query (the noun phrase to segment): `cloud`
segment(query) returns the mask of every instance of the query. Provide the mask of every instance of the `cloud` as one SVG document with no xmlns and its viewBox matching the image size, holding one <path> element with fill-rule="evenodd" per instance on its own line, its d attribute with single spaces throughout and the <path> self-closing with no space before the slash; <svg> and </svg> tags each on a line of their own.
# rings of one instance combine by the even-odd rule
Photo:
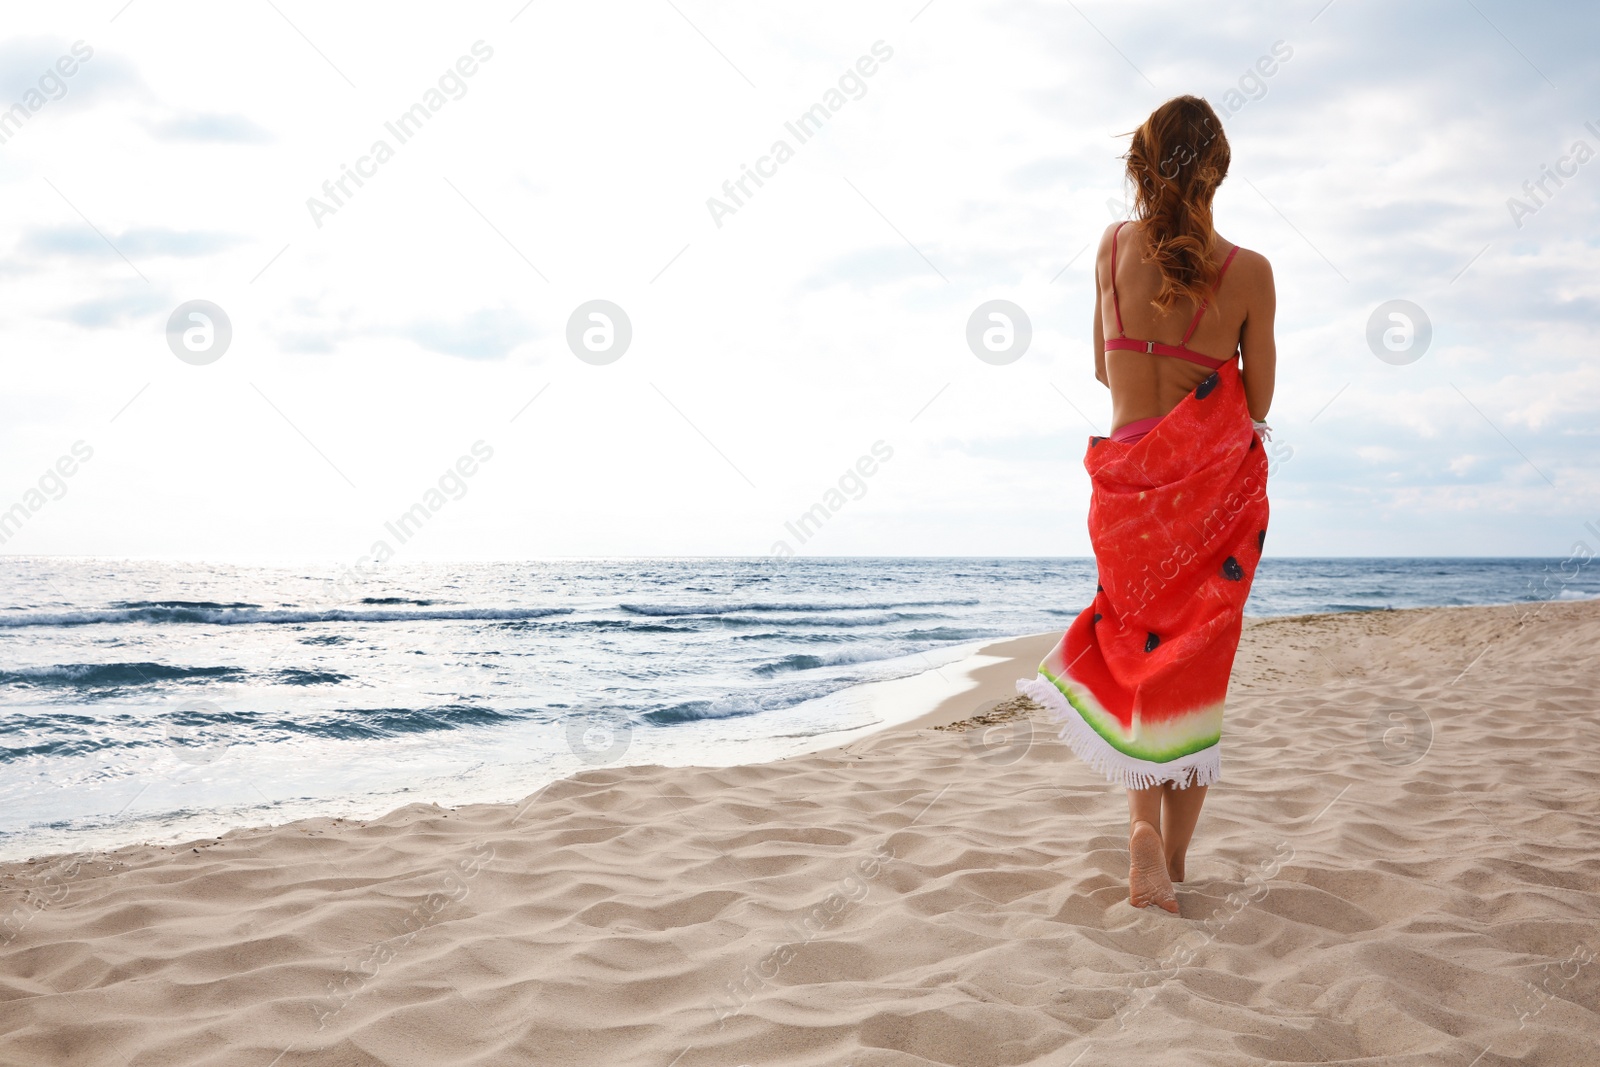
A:
<svg viewBox="0 0 1600 1067">
<path fill-rule="evenodd" d="M 271 335 L 280 351 L 310 354 L 331 354 L 350 342 L 397 337 L 408 339 L 426 351 L 474 360 L 496 360 L 504 358 L 519 345 L 540 336 L 542 331 L 515 312 L 505 308 L 481 309 L 455 317 L 417 320 L 401 325 L 383 317 L 358 314 L 348 306 L 330 306 L 323 298 L 296 300 L 277 321 Z"/>
<path fill-rule="evenodd" d="M 539 335 L 539 331 L 515 312 L 504 309 L 484 309 L 452 321 L 438 320 L 419 322 L 401 331 L 402 336 L 408 337 L 424 349 L 470 359 L 503 359 L 517 346 Z"/>
<path fill-rule="evenodd" d="M 969 434 L 943 442 L 944 448 L 979 461 L 1012 464 L 1047 463 L 1053 465 L 1078 462 L 1094 429 L 1079 421 L 1076 426 L 1048 433 L 1029 431 L 1010 436 L 984 436 Z"/>
<path fill-rule="evenodd" d="M 938 554 L 993 526 L 1006 546 L 1082 551 L 1084 420 L 1109 428 L 1110 398 L 1091 375 L 1095 242 L 1124 196 L 1123 137 L 1166 97 L 1193 91 L 1218 106 L 1234 155 L 1216 215 L 1222 235 L 1271 259 L 1278 291 L 1275 443 L 1294 448 L 1271 487 L 1280 517 L 1268 551 L 1562 551 L 1600 508 L 1600 365 L 1586 354 L 1600 310 L 1600 155 L 1553 187 L 1519 228 L 1505 205 L 1582 140 L 1600 147 L 1600 65 L 1590 61 L 1600 8 L 1580 5 L 1244 5 L 1219 18 L 1172 0 L 1078 5 L 1008 0 L 995 6 L 932 5 L 907 32 L 880 78 L 779 181 L 791 191 L 714 230 L 703 197 L 731 172 L 727 144 L 757 149 L 836 75 L 840 43 L 881 32 L 866 15 L 816 37 L 754 6 L 723 48 L 763 86 L 754 96 L 714 54 L 698 67 L 636 35 L 619 41 L 622 65 L 661 91 L 629 97 L 629 79 L 601 79 L 575 108 L 526 110 L 546 80 L 582 80 L 584 58 L 554 53 L 541 71 L 491 62 L 462 111 L 421 135 L 325 229 L 311 225 L 303 201 L 433 77 L 430 55 L 481 30 L 448 4 L 396 25 L 394 48 L 360 50 L 362 17 L 333 4 L 307 32 L 362 86 L 358 95 L 268 9 L 273 48 L 192 50 L 137 4 L 111 26 L 75 28 L 46 5 L 18 6 L 0 38 L 0 111 L 27 92 L 83 32 L 95 54 L 0 153 L 11 222 L 0 226 L 0 265 L 13 347 L 52 352 L 18 370 L 41 401 L 71 410 L 95 379 L 124 369 L 121 330 L 155 345 L 170 308 L 203 278 L 262 353 L 293 372 L 367 383 L 386 403 L 347 405 L 310 434 L 337 460 L 364 447 L 392 407 L 504 388 L 528 353 L 592 379 L 563 352 L 564 315 L 598 286 L 651 324 L 652 350 L 672 355 L 680 385 L 662 387 L 753 480 L 810 479 L 811 452 L 789 442 L 895 438 L 898 472 L 872 495 L 909 533 L 894 550 Z M 975 305 L 991 296 L 1016 300 L 1034 320 L 1034 347 L 1012 368 L 979 367 L 961 333 Z M 1409 366 L 1380 363 L 1364 339 L 1372 312 L 1394 297 L 1419 304 L 1433 324 L 1431 349 Z M 249 515 L 284 465 L 246 440 L 231 456 Z M 574 433 L 625 391 L 563 396 L 536 409 Z M 87 514 L 99 548 L 139 549 L 110 505 Z M 142 284 L 42 180 L 56 182 L 155 285 Z M 677 425 L 693 464 L 748 490 L 687 427 Z M 753 534 L 728 525 L 716 549 L 763 544 L 772 517 L 752 503 Z M 994 492 L 980 509 L 952 505 L 952 486 L 1034 486 L 1033 495 Z M 686 545 L 658 522 L 638 524 L 637 551 Z M 310 523 L 261 537 L 320 552 L 323 536 Z M 147 543 L 189 544 L 194 517 L 176 513 Z M 1292 51 L 1271 76 L 1244 78 L 1281 38 Z M 611 499 L 576 488 L 560 504 L 578 516 Z M 531 276 L 488 226 L 525 248 L 551 282 Z M 446 426 L 417 426 L 415 443 L 447 452 Z M 835 526 L 842 553 L 879 543 Z M 527 143 L 577 145 L 568 154 L 528 155 Z M 669 255 L 693 237 L 694 249 L 652 283 Z M 631 354 L 605 378 L 620 383 L 640 365 Z M 679 418 L 645 388 L 650 417 Z M 225 20 L 229 41 L 259 25 Z"/>
<path fill-rule="evenodd" d="M 83 41 L 74 42 L 63 38 L 16 38 L 0 43 L 0 108 L 10 107 L 32 89 L 51 99 L 52 107 L 73 107 L 106 100 L 135 98 L 148 100 L 151 94 L 134 66 L 125 60 Z M 64 57 L 70 57 L 74 73 L 61 78 L 57 64 Z"/>
<path fill-rule="evenodd" d="M 1123 151 L 1126 143 L 1107 136 L 1105 149 L 1095 151 L 1087 147 L 1073 155 L 1053 154 L 1039 157 L 1011 170 L 1007 177 L 1010 185 L 1014 189 L 1027 192 L 1064 186 L 1069 187 L 1086 179 L 1104 182 L 1121 177 L 1117 173 L 1106 169 L 1104 161 Z"/>
<path fill-rule="evenodd" d="M 52 317 L 84 328 L 99 329 L 125 326 L 131 321 L 150 316 L 162 316 L 170 313 L 177 301 L 163 293 L 153 292 L 142 286 L 138 289 L 119 295 L 102 297 L 76 303 L 60 310 Z"/>
<path fill-rule="evenodd" d="M 927 264 L 916 252 L 904 246 L 884 246 L 869 248 L 834 259 L 805 281 L 804 288 L 808 290 L 819 290 L 838 285 L 860 287 L 915 280 L 925 277 L 934 277 Z"/>
<path fill-rule="evenodd" d="M 293 330 L 276 332 L 273 337 L 281 351 L 305 354 L 328 354 L 333 352 L 344 335 L 341 331 L 330 329 L 328 330 Z"/>
<path fill-rule="evenodd" d="M 273 134 L 243 115 L 216 113 L 187 113 L 149 126 L 152 136 L 163 141 L 251 144 L 273 143 L 276 139 Z"/>
<path fill-rule="evenodd" d="M 18 251 L 40 257 L 55 256 L 94 258 L 116 257 L 118 249 L 125 256 L 150 258 L 169 257 L 188 258 L 210 255 L 240 244 L 243 239 L 235 235 L 213 231 L 182 231 L 155 227 L 131 229 L 102 237 L 92 229 L 82 226 L 36 227 L 24 233 L 18 244 Z M 115 249 L 106 243 L 108 238 Z"/>
</svg>

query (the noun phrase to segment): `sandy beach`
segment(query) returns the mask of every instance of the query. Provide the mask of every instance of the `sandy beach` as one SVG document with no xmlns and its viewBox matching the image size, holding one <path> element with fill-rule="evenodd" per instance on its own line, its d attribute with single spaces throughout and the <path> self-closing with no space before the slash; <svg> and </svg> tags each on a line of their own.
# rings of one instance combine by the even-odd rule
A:
<svg viewBox="0 0 1600 1067">
<path fill-rule="evenodd" d="M 948 694 L 918 720 L 805 756 L 736 767 L 600 767 L 554 783 L 518 804 L 403 808 L 375 821 L 310 820 L 187 843 L 10 863 L 0 869 L 0 1065 L 658 1065 L 662 1067 L 863 1067 L 1154 1064 L 1594 1065 L 1600 1030 L 1600 602 L 1283 617 L 1246 622 L 1223 738 L 1223 783 L 1211 790 L 1178 895 L 1182 917 L 1127 906 L 1126 799 L 1073 757 L 1037 709 L 1011 698 L 1057 634 L 992 644 L 970 677 L 948 669 Z"/>
</svg>

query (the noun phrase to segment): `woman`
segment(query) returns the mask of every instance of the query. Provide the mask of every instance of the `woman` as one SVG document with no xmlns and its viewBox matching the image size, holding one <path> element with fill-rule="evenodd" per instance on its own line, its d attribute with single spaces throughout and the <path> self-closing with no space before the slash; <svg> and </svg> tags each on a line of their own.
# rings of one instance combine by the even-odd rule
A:
<svg viewBox="0 0 1600 1067">
<path fill-rule="evenodd" d="M 1112 393 L 1111 435 L 1090 438 L 1085 461 L 1093 485 L 1088 521 L 1099 574 L 1096 595 L 1032 678 L 1017 686 L 1047 708 L 1075 753 L 1128 791 L 1130 815 L 1130 903 L 1179 913 L 1172 883 L 1184 879 L 1186 853 L 1209 785 L 1219 780 L 1222 713 L 1248 591 L 1265 542 L 1267 458 L 1260 436 L 1275 386 L 1274 287 L 1268 260 L 1218 237 L 1212 223 L 1212 197 L 1227 172 L 1230 154 L 1219 120 L 1203 99 L 1183 95 L 1160 105 L 1133 134 L 1125 165 L 1135 193 L 1134 220 L 1107 228 L 1096 260 L 1095 375 Z"/>
</svg>

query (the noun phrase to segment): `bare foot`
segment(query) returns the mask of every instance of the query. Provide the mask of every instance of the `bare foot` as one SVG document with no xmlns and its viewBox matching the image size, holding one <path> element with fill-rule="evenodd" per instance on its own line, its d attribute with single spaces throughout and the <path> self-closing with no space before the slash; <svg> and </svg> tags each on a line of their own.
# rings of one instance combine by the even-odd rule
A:
<svg viewBox="0 0 1600 1067">
<path fill-rule="evenodd" d="M 1130 837 L 1130 905 L 1141 908 L 1153 904 L 1177 915 L 1179 910 L 1167 867 L 1162 840 L 1158 831 L 1148 821 L 1140 820 L 1134 824 Z"/>
<path fill-rule="evenodd" d="M 1168 855 L 1166 860 L 1171 882 L 1180 884 L 1185 878 L 1185 857 Z"/>
</svg>

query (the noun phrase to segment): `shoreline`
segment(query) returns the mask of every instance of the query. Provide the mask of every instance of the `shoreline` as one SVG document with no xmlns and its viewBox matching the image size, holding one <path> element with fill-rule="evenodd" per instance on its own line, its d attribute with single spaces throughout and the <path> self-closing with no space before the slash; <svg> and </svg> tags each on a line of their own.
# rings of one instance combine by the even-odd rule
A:
<svg viewBox="0 0 1600 1067">
<path fill-rule="evenodd" d="M 376 811 L 358 795 L 342 806 L 340 797 L 330 801 L 328 811 L 315 811 L 279 821 L 265 820 L 239 822 L 215 832 L 179 829 L 138 833 L 141 822 L 132 823 L 126 836 L 109 826 L 94 829 L 86 847 L 50 849 L 0 858 L 0 880 L 13 865 L 55 864 L 70 856 L 105 856 L 129 848 L 187 847 L 236 834 L 292 828 L 304 823 L 362 823 L 384 820 L 400 812 L 418 808 L 449 810 L 479 805 L 516 805 L 574 775 L 601 768 L 658 767 L 717 767 L 757 765 L 846 750 L 853 753 L 870 749 L 884 733 L 949 723 L 965 716 L 959 709 L 984 679 L 997 678 L 1008 670 L 1010 649 L 1041 641 L 1046 650 L 1059 635 L 1042 634 L 972 643 L 971 651 L 926 670 L 888 679 L 862 682 L 769 714 L 768 718 L 809 716 L 869 720 L 865 725 L 842 727 L 797 738 L 783 752 L 782 733 L 765 741 L 720 739 L 701 746 L 699 761 L 677 762 L 608 763 L 577 767 L 516 798 L 507 800 L 463 800 L 457 803 L 422 800 L 390 804 Z M 1002 679 L 995 687 L 997 700 L 1014 694 L 999 692 L 1011 683 Z M 755 752 L 757 759 L 741 758 L 741 751 L 764 748 L 770 752 Z M 907 714 L 907 707 L 927 709 Z M 703 758 L 718 753 L 728 758 Z"/>
<path fill-rule="evenodd" d="M 816 739 L 835 738 L 819 745 L 753 760 L 602 764 L 576 768 L 516 800 L 468 800 L 452 805 L 423 799 L 360 815 L 361 804 L 334 811 L 299 815 L 281 822 L 251 822 L 227 827 L 222 833 L 133 835 L 117 842 L 113 830 L 95 836 L 103 846 L 40 852 L 13 858 L 0 858 L 0 884 L 13 867 L 57 864 L 73 856 L 108 856 L 128 849 L 188 847 L 234 835 L 295 828 L 303 824 L 364 824 L 383 821 L 416 809 L 452 811 L 481 806 L 519 806 L 565 780 L 595 769 L 757 766 L 818 756 L 857 759 L 881 749 L 892 749 L 899 735 L 949 727 L 1016 697 L 1015 679 L 1029 676 L 1064 631 L 1058 630 L 976 642 L 968 654 L 927 670 L 890 679 L 864 682 L 782 710 L 782 714 L 824 709 L 828 715 L 854 711 L 872 722 L 811 735 Z M 1524 608 L 1523 616 L 1534 616 L 1551 607 L 1598 603 L 1592 600 L 1570 599 L 1507 604 L 1416 608 L 1383 608 L 1290 615 L 1246 616 L 1229 695 L 1253 679 L 1240 669 L 1246 656 L 1248 637 L 1254 627 L 1355 618 L 1450 613 L 1508 612 Z M 907 715 L 907 705 L 925 709 Z"/>
<path fill-rule="evenodd" d="M 722 768 L 792 762 L 816 757 L 854 759 L 892 748 L 900 736 L 955 726 L 984 713 L 987 708 L 1016 699 L 1015 679 L 1029 676 L 1064 631 L 1058 630 L 976 642 L 974 651 L 935 668 L 890 679 L 859 683 L 782 711 L 820 707 L 855 710 L 874 717 L 873 723 L 811 735 L 820 739 L 849 733 L 856 736 L 754 761 L 602 764 L 584 767 L 550 781 L 515 801 L 469 801 L 448 805 L 426 800 L 403 803 L 373 815 L 315 813 L 277 822 L 246 823 L 214 834 L 135 837 L 103 847 L 38 853 L 0 861 L 0 887 L 14 868 L 56 865 L 72 857 L 109 856 L 135 848 L 187 848 L 239 834 L 257 834 L 313 826 L 378 824 L 412 811 L 455 811 L 468 808 L 519 807 L 560 783 L 595 770 Z M 1367 609 L 1352 611 L 1245 617 L 1239 655 L 1230 686 L 1230 703 L 1238 687 L 1256 684 L 1253 674 L 1244 670 L 1251 631 L 1257 627 L 1374 617 L 1522 611 L 1523 617 L 1536 616 L 1547 608 L 1600 603 L 1593 600 L 1570 599 L 1499 605 Z M 909 715 L 902 710 L 907 703 L 926 709 Z"/>
<path fill-rule="evenodd" d="M 1071 1060 L 1093 1045 L 1103 1060 L 1464 1064 L 1491 1047 L 1508 1062 L 1588 1063 L 1600 986 L 1600 772 L 1590 756 L 1600 738 L 1600 602 L 1291 616 L 1246 621 L 1224 733 L 1223 781 L 1209 792 L 1175 916 L 1127 907 L 1126 800 L 1021 709 L 1018 730 L 977 729 L 1014 715 L 973 716 L 1055 633 L 984 644 L 938 704 L 874 734 L 806 754 L 755 764 L 598 766 L 555 781 L 517 804 L 407 805 L 373 820 L 307 819 L 189 841 L 0 864 L 0 1061 L 11 1063 L 313 1064 L 674 1063 L 675 1067 L 1028 1064 Z"/>
</svg>

